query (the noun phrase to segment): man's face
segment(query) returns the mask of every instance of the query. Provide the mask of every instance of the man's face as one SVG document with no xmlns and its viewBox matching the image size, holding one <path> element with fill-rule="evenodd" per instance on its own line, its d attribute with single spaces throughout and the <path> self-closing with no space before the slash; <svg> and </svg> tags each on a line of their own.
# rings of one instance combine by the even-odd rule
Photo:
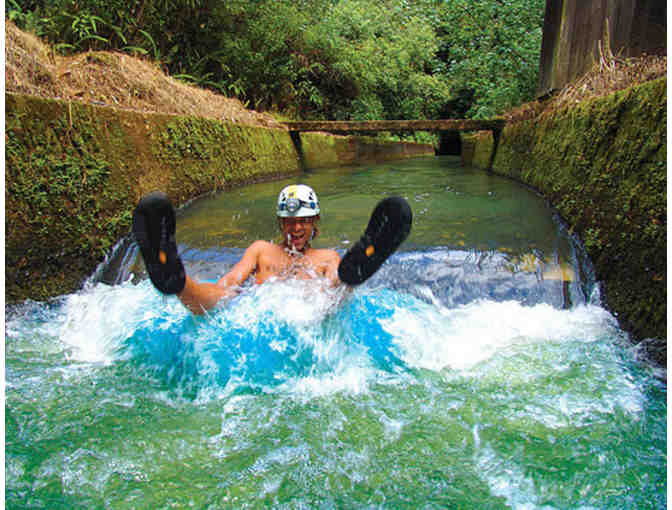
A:
<svg viewBox="0 0 672 510">
<path fill-rule="evenodd" d="M 315 228 L 314 224 L 316 217 L 290 217 L 288 218 L 280 218 L 280 225 L 284 239 L 288 247 L 301 252 L 311 240 Z"/>
</svg>

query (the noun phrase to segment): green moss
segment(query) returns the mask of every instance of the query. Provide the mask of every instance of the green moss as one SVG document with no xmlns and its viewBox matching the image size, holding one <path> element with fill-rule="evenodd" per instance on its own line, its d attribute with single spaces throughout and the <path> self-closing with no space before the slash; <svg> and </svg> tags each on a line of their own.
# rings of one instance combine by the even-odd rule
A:
<svg viewBox="0 0 672 510">
<path fill-rule="evenodd" d="M 76 290 L 101 261 L 116 241 L 129 232 L 133 208 L 141 196 L 154 189 L 163 189 L 178 204 L 202 194 L 253 180 L 299 172 L 298 159 L 288 134 L 282 131 L 226 125 L 214 121 L 135 113 L 9 94 L 6 100 L 6 220 L 6 299 L 10 302 L 31 298 L 40 300 Z"/>
<path fill-rule="evenodd" d="M 351 154 L 354 160 L 354 150 L 351 146 L 348 138 L 344 137 L 326 136 L 322 134 L 306 132 L 299 135 L 301 149 L 303 156 L 305 166 L 311 168 L 322 168 L 337 165 L 341 163 L 343 158 Z"/>
<path fill-rule="evenodd" d="M 466 166 L 472 166 L 477 168 L 489 170 L 490 168 L 492 156 L 494 148 L 494 140 L 492 132 L 489 131 L 464 133 L 461 137 L 462 147 L 462 163 Z"/>
<path fill-rule="evenodd" d="M 13 94 L 6 94 L 6 204 L 6 300 L 11 303 L 29 298 L 39 300 L 74 291 L 104 258 L 114 243 L 129 232 L 134 206 L 143 195 L 152 190 L 163 189 L 177 206 L 201 195 L 251 182 L 287 176 L 301 171 L 301 161 L 288 131 L 247 126 L 207 119 L 132 112 Z M 358 155 L 349 139 L 314 134 L 306 136 L 308 157 L 332 165 L 355 161 Z"/>
<path fill-rule="evenodd" d="M 510 125 L 504 130 L 493 166 L 494 171 L 518 179 L 542 192 L 581 238 L 595 266 L 598 280 L 604 284 L 606 305 L 617 314 L 622 327 L 631 333 L 635 339 L 656 338 L 666 343 L 666 79 L 663 78 L 607 97 L 582 103 L 573 108 Z"/>
<path fill-rule="evenodd" d="M 6 180 L 5 193 L 6 215 L 6 298 L 10 301 L 35 296 L 33 289 L 38 286 L 41 297 L 66 280 L 68 287 L 80 283 L 83 277 L 76 270 L 96 264 L 130 224 L 130 212 L 123 204 L 129 201 L 129 193 L 110 184 L 112 170 L 100 143 L 95 124 L 90 123 L 81 108 L 67 104 L 60 108 L 56 105 L 8 95 L 6 115 Z M 52 279 L 59 280 L 60 284 L 51 284 Z"/>
<path fill-rule="evenodd" d="M 333 136 L 320 133 L 305 132 L 300 134 L 299 144 L 302 152 L 304 165 L 308 168 L 320 168 L 373 161 L 392 160 L 434 154 L 434 147 L 430 144 L 400 142 L 361 136 Z"/>
<path fill-rule="evenodd" d="M 206 119 L 167 116 L 154 119 L 152 130 L 156 142 L 151 147 L 152 158 L 173 170 L 170 181 L 163 183 L 162 189 L 169 189 L 181 201 L 205 193 L 228 188 L 249 181 L 294 173 L 300 169 L 298 157 L 288 133 L 284 131 L 238 125 Z"/>
</svg>

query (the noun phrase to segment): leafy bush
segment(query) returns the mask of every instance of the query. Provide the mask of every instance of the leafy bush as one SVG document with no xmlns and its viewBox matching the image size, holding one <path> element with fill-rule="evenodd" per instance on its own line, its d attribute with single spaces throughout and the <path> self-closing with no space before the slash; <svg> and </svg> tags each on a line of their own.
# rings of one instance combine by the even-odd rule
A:
<svg viewBox="0 0 672 510">
<path fill-rule="evenodd" d="M 295 117 L 337 119 L 413 119 L 449 117 L 490 117 L 535 96 L 545 0 L 478 1 L 456 0 L 288 0 L 53 0 L 47 4 L 36 0 L 9 0 L 5 7 L 6 16 L 20 26 L 50 40 L 60 52 L 112 49 L 148 56 L 174 76 L 243 100 L 254 109 L 283 111 Z"/>
<path fill-rule="evenodd" d="M 545 0 L 512 0 L 508 2 L 453 0 L 445 3 L 439 10 L 434 29 L 440 34 L 442 45 L 439 54 L 444 66 L 443 73 L 448 76 L 452 92 L 469 91 L 473 94 L 473 100 L 464 115 L 475 118 L 487 118 L 534 98 L 538 80 L 539 57 L 541 46 Z"/>
</svg>

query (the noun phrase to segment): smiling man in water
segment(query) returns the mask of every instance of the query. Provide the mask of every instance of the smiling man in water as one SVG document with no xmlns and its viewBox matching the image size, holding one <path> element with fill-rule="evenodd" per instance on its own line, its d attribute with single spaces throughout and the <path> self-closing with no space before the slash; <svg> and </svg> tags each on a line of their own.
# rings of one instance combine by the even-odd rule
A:
<svg viewBox="0 0 672 510">
<path fill-rule="evenodd" d="M 283 236 L 282 245 L 261 240 L 255 241 L 245 251 L 240 261 L 233 266 L 230 271 L 215 283 L 198 282 L 186 275 L 175 241 L 175 213 L 166 195 L 160 192 L 151 193 L 143 198 L 135 209 L 133 221 L 133 232 L 152 282 L 159 291 L 165 294 L 176 294 L 183 304 L 195 314 L 201 314 L 215 306 L 220 300 L 235 296 L 243 283 L 253 274 L 258 285 L 272 278 L 301 278 L 325 277 L 334 285 L 342 284 L 357 285 L 369 278 L 409 235 L 413 215 L 406 201 L 397 197 L 386 198 L 376 206 L 363 236 L 342 259 L 334 249 L 314 249 L 310 244 L 318 233 L 317 221 L 321 218 L 319 200 L 313 189 L 303 184 L 286 186 L 279 194 L 276 213 Z"/>
<path fill-rule="evenodd" d="M 279 195 L 276 213 L 283 236 L 283 243 L 279 245 L 261 240 L 256 241 L 248 247 L 240 261 L 225 275 L 214 284 L 195 281 L 187 276 L 184 289 L 177 296 L 193 313 L 199 314 L 215 305 L 220 299 L 235 295 L 237 289 L 253 274 L 258 285 L 273 277 L 290 277 L 307 278 L 317 275 L 328 277 L 334 285 L 339 283 L 337 271 L 341 258 L 336 251 L 328 249 L 313 249 L 311 243 L 318 232 L 317 223 L 320 211 L 319 202 L 316 194 L 310 187 L 300 184 L 287 186 Z"/>
</svg>

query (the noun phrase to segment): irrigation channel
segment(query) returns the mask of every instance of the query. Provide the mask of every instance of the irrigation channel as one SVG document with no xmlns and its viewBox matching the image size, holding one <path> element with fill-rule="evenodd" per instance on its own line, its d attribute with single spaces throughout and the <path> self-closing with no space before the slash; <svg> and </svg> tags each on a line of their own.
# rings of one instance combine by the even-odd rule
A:
<svg viewBox="0 0 672 510">
<path fill-rule="evenodd" d="M 374 277 L 348 295 L 318 280 L 248 283 L 241 294 L 202 317 L 191 316 L 174 297 L 162 297 L 149 283 L 134 245 L 125 241 L 81 290 L 46 303 L 30 302 L 6 308 L 6 503 L 8 508 L 402 508 L 631 509 L 666 508 L 666 388 L 664 375 L 642 360 L 613 316 L 600 304 L 599 286 L 583 251 L 540 196 L 514 182 L 474 169 L 461 167 L 456 157 L 427 158 L 391 163 L 321 170 L 283 181 L 253 185 L 198 200 L 178 212 L 177 240 L 189 275 L 214 280 L 226 272 L 254 239 L 279 239 L 274 210 L 278 191 L 287 183 L 306 182 L 318 192 L 323 210 L 316 245 L 344 251 L 359 237 L 377 200 L 388 195 L 406 196 L 414 211 L 414 227 L 407 241 Z"/>
</svg>

